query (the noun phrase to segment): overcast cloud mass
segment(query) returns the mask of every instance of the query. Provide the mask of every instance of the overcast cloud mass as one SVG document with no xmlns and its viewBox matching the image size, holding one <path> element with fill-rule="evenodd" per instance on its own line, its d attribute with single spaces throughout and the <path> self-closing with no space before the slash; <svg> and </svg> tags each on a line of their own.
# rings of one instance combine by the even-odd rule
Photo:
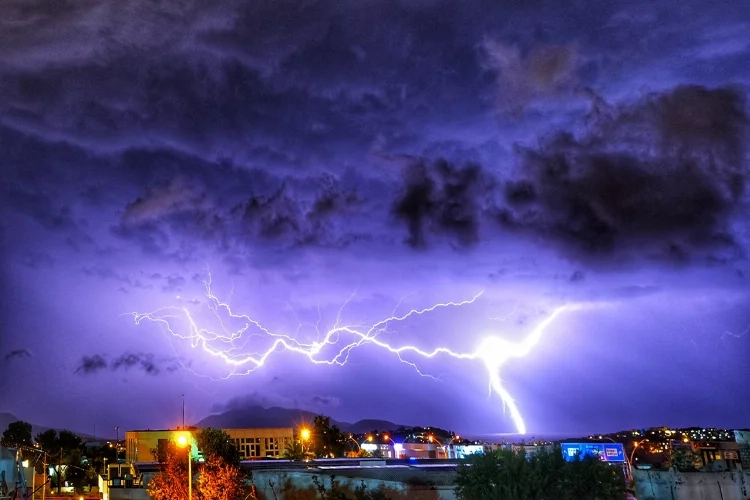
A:
<svg viewBox="0 0 750 500">
<path fill-rule="evenodd" d="M 487 372 L 481 361 L 403 356 L 429 378 L 372 343 L 351 350 L 346 366 L 316 366 L 299 353 L 277 350 L 261 369 L 247 375 L 192 343 L 185 310 L 200 328 L 231 331 L 246 325 L 206 296 L 209 277 L 212 295 L 276 333 L 313 343 L 335 324 L 366 325 L 440 302 L 478 300 L 389 324 L 378 338 L 391 344 L 474 352 L 488 334 L 517 342 L 561 305 L 588 303 L 557 318 L 525 358 L 508 360 L 500 375 L 525 418 L 530 434 L 592 432 L 658 425 L 747 427 L 750 411 L 741 383 L 750 380 L 750 299 L 747 93 L 750 76 L 750 6 L 743 2 L 521 2 L 394 0 L 348 2 L 317 0 L 66 2 L 6 0 L 0 4 L 0 360 L 0 409 L 40 424 L 80 430 L 179 425 L 181 394 L 185 393 L 191 422 L 241 401 L 309 409 L 343 420 L 382 418 L 401 423 L 445 426 L 464 433 L 514 432 L 515 428 L 497 395 L 487 396 Z M 252 324 L 237 347 L 244 353 L 264 352 L 272 341 Z M 133 312 L 145 313 L 175 307 L 174 337 L 158 323 L 134 320 Z M 317 359 L 332 358 L 341 346 L 327 346 Z"/>
</svg>

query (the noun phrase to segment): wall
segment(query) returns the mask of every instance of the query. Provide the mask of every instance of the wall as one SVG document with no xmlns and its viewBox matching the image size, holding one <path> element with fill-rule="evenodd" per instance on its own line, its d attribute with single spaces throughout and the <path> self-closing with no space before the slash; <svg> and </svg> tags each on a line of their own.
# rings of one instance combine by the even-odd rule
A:
<svg viewBox="0 0 750 500">
<path fill-rule="evenodd" d="M 672 469 L 664 471 L 640 470 L 636 469 L 632 472 L 635 478 L 636 494 L 637 500 L 750 500 L 750 473 L 741 471 L 725 472 L 700 472 L 680 473 Z"/>
<path fill-rule="evenodd" d="M 119 489 L 113 488 L 109 490 L 108 498 L 104 500 L 150 500 L 151 497 L 148 494 L 146 489 L 142 488 L 123 488 Z"/>
<path fill-rule="evenodd" d="M 255 470 L 253 474 L 253 482 L 256 486 L 259 500 L 315 500 L 319 499 L 313 480 L 314 475 L 328 488 L 330 484 L 330 471 L 299 471 Z M 336 475 L 336 480 L 341 488 L 352 490 L 364 482 L 368 489 L 377 489 L 383 487 L 389 500 L 456 500 L 453 486 L 445 484 L 434 487 L 429 487 L 415 483 L 408 485 L 403 481 L 385 480 L 374 477 L 359 477 L 355 474 L 349 474 L 349 478 L 342 475 Z M 145 488 L 124 488 L 120 489 L 112 488 L 109 492 L 108 500 L 147 500 L 149 497 Z M 364 476 L 381 475 L 382 469 L 374 469 L 363 472 Z M 425 474 L 415 470 L 414 475 L 419 475 L 425 477 Z"/>
<path fill-rule="evenodd" d="M 328 488 L 330 484 L 330 476 L 320 471 L 309 472 L 295 471 L 254 471 L 253 480 L 258 492 L 259 500 L 316 500 L 318 496 L 313 479 L 314 475 Z M 453 486 L 445 486 L 429 487 L 418 485 L 408 485 L 401 482 L 369 478 L 336 476 L 336 481 L 341 488 L 352 490 L 363 483 L 370 489 L 384 488 L 386 496 L 391 500 L 456 500 Z"/>
<path fill-rule="evenodd" d="M 242 428 L 240 429 L 223 429 L 228 435 L 240 452 L 241 459 L 273 457 L 281 457 L 287 445 L 294 440 L 294 428 Z"/>
</svg>

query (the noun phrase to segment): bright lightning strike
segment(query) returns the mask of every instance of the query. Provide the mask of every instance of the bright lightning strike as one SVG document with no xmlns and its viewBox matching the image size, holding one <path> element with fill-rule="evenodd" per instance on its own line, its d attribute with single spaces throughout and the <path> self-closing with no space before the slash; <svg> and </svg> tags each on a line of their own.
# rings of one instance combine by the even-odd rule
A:
<svg viewBox="0 0 750 500">
<path fill-rule="evenodd" d="M 521 341 L 515 343 L 493 336 L 484 339 L 476 351 L 467 353 L 457 352 L 445 347 L 425 350 L 413 345 L 395 346 L 380 339 L 379 334 L 387 332 L 390 324 L 404 321 L 409 318 L 430 313 L 440 308 L 459 307 L 474 303 L 484 292 L 478 293 L 469 300 L 440 303 L 421 309 L 413 309 L 401 315 L 392 315 L 369 326 L 341 324 L 341 313 L 354 296 L 350 296 L 338 312 L 335 325 L 324 333 L 319 330 L 320 318 L 316 324 L 299 324 L 295 335 L 305 326 L 312 327 L 321 339 L 310 342 L 301 342 L 296 336 L 272 332 L 256 320 L 245 314 L 236 314 L 228 303 L 220 300 L 211 290 L 211 275 L 205 283 L 205 294 L 210 308 L 218 320 L 220 332 L 199 327 L 188 309 L 174 306 L 161 308 L 149 313 L 132 313 L 136 324 L 146 321 L 156 322 L 169 334 L 179 339 L 189 340 L 193 348 L 200 348 L 209 355 L 222 359 L 231 369 L 229 376 L 246 375 L 262 367 L 274 353 L 289 351 L 303 355 L 315 364 L 344 365 L 353 349 L 366 345 L 373 345 L 395 355 L 402 362 L 412 366 L 421 376 L 429 376 L 421 372 L 415 362 L 404 356 L 427 358 L 443 355 L 458 359 L 482 362 L 489 373 L 489 389 L 497 394 L 510 414 L 518 433 L 526 434 L 526 425 L 514 399 L 501 383 L 500 370 L 509 359 L 525 357 L 540 340 L 544 331 L 559 315 L 576 306 L 563 306 L 558 308 Z M 254 336 L 272 339 L 272 343 L 265 351 L 256 353 L 247 351 L 247 345 Z M 220 316 L 222 312 L 233 320 L 242 322 L 244 326 L 235 330 L 230 330 Z M 173 324 L 177 320 L 186 320 L 187 332 L 179 333 Z M 333 355 L 323 356 L 323 350 L 329 346 L 333 347 Z"/>
</svg>

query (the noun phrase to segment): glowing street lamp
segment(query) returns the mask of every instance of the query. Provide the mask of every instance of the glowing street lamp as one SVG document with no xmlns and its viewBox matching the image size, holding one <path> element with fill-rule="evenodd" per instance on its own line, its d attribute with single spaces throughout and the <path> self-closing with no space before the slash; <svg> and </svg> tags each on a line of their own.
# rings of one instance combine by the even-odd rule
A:
<svg viewBox="0 0 750 500">
<path fill-rule="evenodd" d="M 188 500 L 192 500 L 192 459 L 190 451 L 192 451 L 188 448 Z M 190 442 L 188 438 L 185 434 L 182 434 L 178 437 L 177 442 L 178 446 L 185 448 L 190 446 Z"/>
<path fill-rule="evenodd" d="M 397 443 L 387 434 L 383 434 L 383 439 L 387 441 L 389 440 L 393 443 L 394 449 L 395 458 L 400 458 L 400 452 L 403 448 L 403 444 Z"/>
<path fill-rule="evenodd" d="M 434 435 L 429 435 L 427 439 L 431 442 L 437 442 L 437 443 L 443 450 L 445 456 L 447 457 L 447 447 L 442 444 Z"/>
<path fill-rule="evenodd" d="M 640 445 L 646 442 L 649 442 L 649 439 L 644 439 L 635 444 L 629 458 L 628 463 L 632 465 L 633 458 L 636 451 Z"/>
<path fill-rule="evenodd" d="M 358 451 L 361 451 L 361 446 L 359 442 L 357 442 L 357 440 L 353 438 L 352 434 L 348 434 L 347 438 L 357 445 L 358 449 Z"/>
<path fill-rule="evenodd" d="M 300 441 L 302 448 L 302 458 L 305 459 L 305 444 L 311 437 L 311 432 L 308 428 L 304 427 L 300 429 Z"/>
</svg>

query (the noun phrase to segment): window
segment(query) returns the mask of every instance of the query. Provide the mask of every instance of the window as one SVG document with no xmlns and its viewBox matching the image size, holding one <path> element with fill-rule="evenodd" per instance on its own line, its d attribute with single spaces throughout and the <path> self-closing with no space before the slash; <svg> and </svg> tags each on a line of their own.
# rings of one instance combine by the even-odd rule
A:
<svg viewBox="0 0 750 500">
<path fill-rule="evenodd" d="M 265 443 L 264 441 L 266 456 L 279 456 L 279 442 L 278 438 L 265 438 Z"/>
</svg>

